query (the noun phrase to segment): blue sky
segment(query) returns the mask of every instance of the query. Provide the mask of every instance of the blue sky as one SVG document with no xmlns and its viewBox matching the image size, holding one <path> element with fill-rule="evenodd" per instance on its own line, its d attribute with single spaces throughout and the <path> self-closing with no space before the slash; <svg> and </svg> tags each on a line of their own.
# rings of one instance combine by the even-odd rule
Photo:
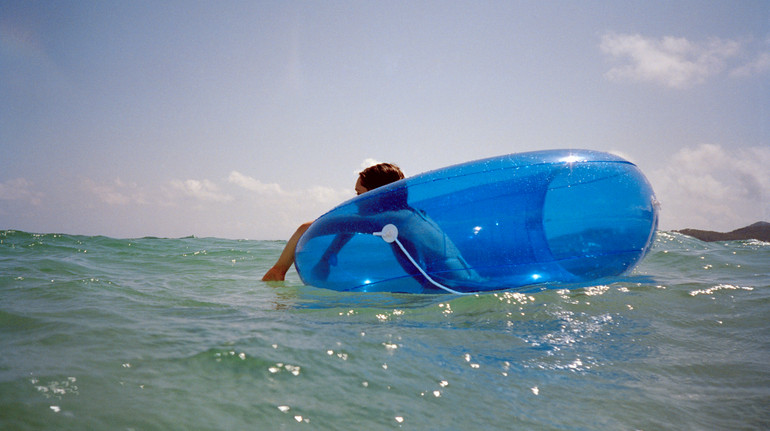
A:
<svg viewBox="0 0 770 431">
<path fill-rule="evenodd" d="M 311 220 L 352 195 L 356 172 L 372 160 L 396 162 L 409 175 L 461 162 L 502 154 L 553 148 L 586 148 L 617 153 L 638 164 L 651 182 L 662 204 L 661 227 L 731 230 L 770 216 L 770 1 L 522 1 L 480 2 L 362 1 L 300 2 L 215 1 L 45 2 L 5 0 L 0 9 L 0 229 L 129 237 L 190 235 L 258 239 L 286 239 L 300 222 Z"/>
</svg>

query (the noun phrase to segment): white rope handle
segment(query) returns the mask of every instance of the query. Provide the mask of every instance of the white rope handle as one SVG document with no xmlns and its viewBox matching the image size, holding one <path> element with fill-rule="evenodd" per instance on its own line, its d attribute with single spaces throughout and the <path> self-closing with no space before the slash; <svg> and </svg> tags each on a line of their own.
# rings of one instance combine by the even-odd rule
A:
<svg viewBox="0 0 770 431">
<path fill-rule="evenodd" d="M 382 231 L 373 233 L 373 235 L 381 237 L 385 242 L 390 243 L 395 242 L 413 265 L 430 283 L 450 293 L 461 295 L 466 295 L 471 294 L 454 290 L 435 281 L 422 269 L 409 253 L 398 239 L 398 230 L 396 226 L 392 224 L 387 224 L 382 229 Z"/>
</svg>

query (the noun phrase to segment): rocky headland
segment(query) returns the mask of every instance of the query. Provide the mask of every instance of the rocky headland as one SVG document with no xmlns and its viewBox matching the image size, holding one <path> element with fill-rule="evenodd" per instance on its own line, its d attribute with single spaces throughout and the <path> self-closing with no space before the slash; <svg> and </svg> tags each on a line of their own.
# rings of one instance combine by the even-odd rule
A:
<svg viewBox="0 0 770 431">
<path fill-rule="evenodd" d="M 766 242 L 770 242 L 770 223 L 762 221 L 745 227 L 734 230 L 730 232 L 720 232 L 692 229 L 685 229 L 674 231 L 708 242 L 755 239 Z"/>
</svg>

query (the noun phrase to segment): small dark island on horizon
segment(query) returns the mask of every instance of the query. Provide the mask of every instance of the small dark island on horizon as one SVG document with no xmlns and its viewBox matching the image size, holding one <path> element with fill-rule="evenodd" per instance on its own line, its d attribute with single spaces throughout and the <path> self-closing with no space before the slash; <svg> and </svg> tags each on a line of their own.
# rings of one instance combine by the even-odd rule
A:
<svg viewBox="0 0 770 431">
<path fill-rule="evenodd" d="M 700 240 L 708 242 L 755 239 L 766 242 L 770 242 L 770 223 L 761 221 L 751 225 L 728 232 L 720 232 L 692 229 L 686 229 L 673 231 L 686 235 L 691 236 Z"/>
</svg>

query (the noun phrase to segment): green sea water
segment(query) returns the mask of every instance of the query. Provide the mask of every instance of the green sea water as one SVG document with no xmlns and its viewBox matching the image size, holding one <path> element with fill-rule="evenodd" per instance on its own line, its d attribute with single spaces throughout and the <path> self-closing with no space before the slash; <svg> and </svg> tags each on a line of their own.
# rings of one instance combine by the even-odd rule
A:
<svg viewBox="0 0 770 431">
<path fill-rule="evenodd" d="M 302 285 L 293 270 L 284 283 L 265 283 L 259 279 L 277 257 L 285 242 L 233 240 L 212 238 L 136 239 L 0 231 L 0 430 L 382 430 L 401 429 L 424 430 L 518 429 L 529 430 L 770 430 L 770 244 L 756 241 L 705 243 L 679 234 L 659 232 L 653 250 L 632 274 L 600 284 L 528 293 L 503 292 L 466 296 L 337 293 Z"/>
</svg>

